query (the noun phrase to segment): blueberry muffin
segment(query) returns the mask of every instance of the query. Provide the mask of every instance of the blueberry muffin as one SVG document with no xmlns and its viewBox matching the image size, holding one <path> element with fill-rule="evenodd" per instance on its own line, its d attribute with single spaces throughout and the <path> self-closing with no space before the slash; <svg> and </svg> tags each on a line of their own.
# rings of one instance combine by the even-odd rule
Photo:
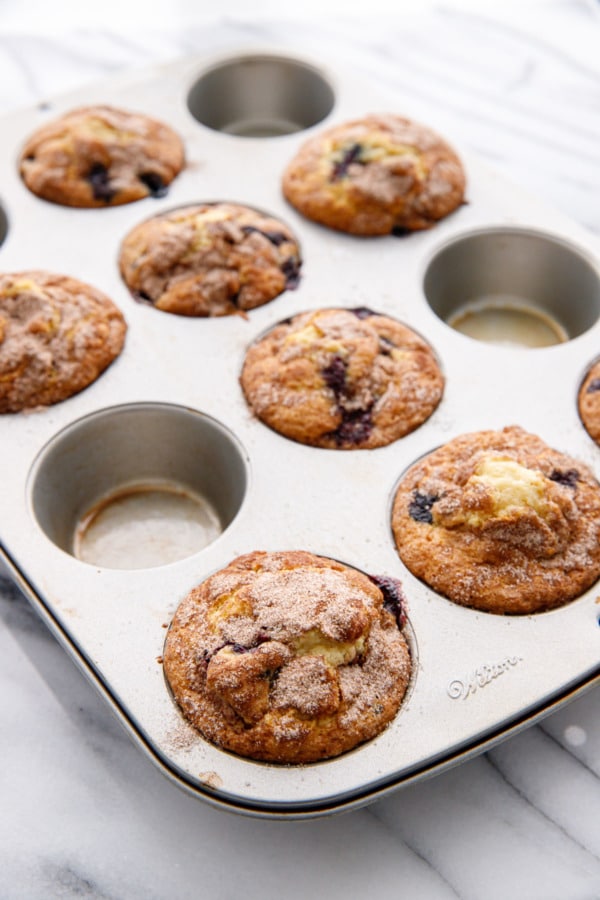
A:
<svg viewBox="0 0 600 900">
<path fill-rule="evenodd" d="M 317 447 L 333 449 L 370 449 L 388 444 L 414 430 L 432 414 L 442 397 L 444 381 L 434 353 L 426 342 L 407 327 L 392 319 L 364 308 L 334 309 L 302 313 L 278 325 L 248 350 L 241 375 L 241 384 L 250 408 L 267 425 L 290 439 Z"/>
<path fill-rule="evenodd" d="M 600 486 L 589 469 L 578 461 L 547 446 L 540 438 L 514 425 L 498 432 L 486 431 L 459 436 L 413 465 L 401 480 L 393 505 L 392 527 L 400 557 L 413 574 L 456 603 L 495 613 L 529 614 L 558 607 L 585 592 L 600 577 Z"/>
<path fill-rule="evenodd" d="M 14 274 L 0 274 L 0 413 L 8 413 L 51 404 L 64 400 L 91 384 L 119 355 L 124 345 L 126 325 L 122 314 L 109 298 L 93 287 L 70 277 L 41 271 L 28 271 Z"/>
<path fill-rule="evenodd" d="M 281 763 L 304 763 L 332 757 L 349 750 L 381 732 L 398 711 L 409 681 L 412 659 L 402 630 L 405 622 L 400 584 L 391 578 L 371 578 L 338 562 L 301 551 L 283 552 L 254 552 L 239 557 L 191 591 L 178 608 L 167 636 L 163 657 L 166 679 L 185 717 L 212 743 L 245 757 Z"/>
<path fill-rule="evenodd" d="M 578 406 L 579 414 L 586 430 L 595 442 L 600 445 L 600 358 L 590 368 L 580 388 L 578 395 Z"/>
<path fill-rule="evenodd" d="M 298 286 L 301 261 L 298 243 L 287 226 L 278 220 L 254 209 L 231 203 L 208 203 L 179 208 L 142 222 L 128 234 L 122 244 L 119 263 L 122 276 L 134 297 L 167 312 L 190 316 L 221 316 L 243 312 L 265 304 L 286 290 Z"/>
<path fill-rule="evenodd" d="M 424 125 L 396 115 L 370 115 L 365 118 L 337 125 L 308 140 L 287 167 L 283 177 L 283 192 L 288 201 L 303 215 L 330 228 L 357 235 L 374 235 L 399 234 L 429 228 L 462 204 L 465 190 L 465 175 L 460 159 L 444 139 Z"/>
<path fill-rule="evenodd" d="M 20 173 L 28 189 L 41 198 L 64 206 L 91 208 L 125 204 L 150 196 L 160 197 L 166 194 L 168 186 L 184 166 L 184 149 L 181 139 L 170 127 L 145 115 L 105 106 L 90 106 L 76 109 L 41 127 L 25 143 L 19 159 Z"/>
</svg>

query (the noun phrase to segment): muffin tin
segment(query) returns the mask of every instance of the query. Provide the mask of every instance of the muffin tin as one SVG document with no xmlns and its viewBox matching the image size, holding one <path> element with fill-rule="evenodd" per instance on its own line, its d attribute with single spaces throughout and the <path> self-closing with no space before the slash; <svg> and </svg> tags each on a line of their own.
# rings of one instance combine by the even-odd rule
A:
<svg viewBox="0 0 600 900">
<path fill-rule="evenodd" d="M 391 502 L 400 476 L 415 460 L 460 433 L 518 424 L 600 472 L 600 452 L 583 428 L 577 413 L 576 391 L 600 344 L 600 250 L 593 236 L 490 171 L 464 151 L 455 135 L 444 134 L 461 154 L 468 176 L 467 204 L 431 230 L 402 237 L 356 238 L 327 230 L 301 218 L 281 197 L 280 174 L 302 141 L 316 129 L 370 112 L 389 111 L 421 118 L 409 101 L 340 68 L 246 48 L 217 59 L 192 59 L 122 77 L 4 118 L 1 148 L 0 265 L 7 272 L 38 268 L 75 276 L 106 292 L 121 308 L 130 326 L 124 353 L 90 388 L 60 404 L 34 413 L 3 416 L 0 461 L 2 506 L 1 551 L 5 565 L 56 635 L 107 700 L 140 747 L 179 786 L 213 804 L 257 816 L 307 818 L 357 806 L 476 754 L 595 683 L 600 678 L 599 592 L 594 588 L 561 609 L 528 617 L 503 617 L 458 607 L 416 580 L 400 562 L 390 531 Z M 177 604 L 193 586 L 243 552 L 302 548 L 376 574 L 400 578 L 408 601 L 408 633 L 414 665 L 412 684 L 398 716 L 378 738 L 339 758 L 307 766 L 276 766 L 240 759 L 207 743 L 184 721 L 166 686 L 160 661 L 166 630 Z M 238 381 L 246 347 L 276 323 L 300 311 L 328 306 L 367 307 L 393 316 L 421 333 L 437 351 L 447 380 L 444 397 L 431 419 L 395 444 L 372 451 L 330 451 L 292 443 L 267 428 L 248 412 Z M 190 320 L 135 303 L 119 277 L 116 258 L 121 240 L 141 219 L 188 203 L 229 200 L 263 209 L 287 222 L 300 240 L 304 261 L 300 286 L 244 316 Z M 106 102 L 162 118 L 185 140 L 188 163 L 165 197 L 102 210 L 72 210 L 49 204 L 28 193 L 17 173 L 18 148 L 36 127 L 74 106 Z M 184 559 L 157 567 L 115 569 L 84 563 L 73 555 L 73 539 L 83 513 L 107 494 L 132 483 L 150 486 L 173 482 L 206 499 L 224 528 L 215 540 Z M 526 298 L 542 315 L 558 321 L 570 340 L 540 349 L 491 345 L 466 337 L 446 324 L 464 300 L 488 295 Z"/>
</svg>

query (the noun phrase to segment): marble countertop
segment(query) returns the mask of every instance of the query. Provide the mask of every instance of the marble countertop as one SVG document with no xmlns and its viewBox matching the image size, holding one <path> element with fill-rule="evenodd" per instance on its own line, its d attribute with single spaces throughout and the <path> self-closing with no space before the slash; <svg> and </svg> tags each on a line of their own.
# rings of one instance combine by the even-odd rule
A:
<svg viewBox="0 0 600 900">
<path fill-rule="evenodd" d="M 600 897 L 600 687 L 596 687 L 547 718 L 467 763 L 397 792 L 359 811 L 307 822 L 262 821 L 221 812 L 175 789 L 140 752 L 8 578 L 0 578 L 0 899 L 8 898 L 235 898 L 358 897 L 487 900 L 592 900 Z M 357 15 L 340 3 L 323 17 L 323 4 L 308 3 L 301 18 L 283 14 L 267 1 L 246 15 L 243 4 L 223 3 L 220 17 L 187 0 L 169 5 L 170 15 L 155 29 L 138 2 L 106 3 L 84 15 L 75 3 L 28 4 L 8 0 L 0 6 L 0 114 L 116 74 L 188 55 L 261 43 L 285 52 L 309 48 L 312 56 L 340 56 L 396 90 L 409 98 L 423 121 L 430 121 L 518 183 L 596 234 L 600 233 L 600 4 L 591 0 L 557 0 L 493 3 L 369 3 L 373 16 Z"/>
</svg>

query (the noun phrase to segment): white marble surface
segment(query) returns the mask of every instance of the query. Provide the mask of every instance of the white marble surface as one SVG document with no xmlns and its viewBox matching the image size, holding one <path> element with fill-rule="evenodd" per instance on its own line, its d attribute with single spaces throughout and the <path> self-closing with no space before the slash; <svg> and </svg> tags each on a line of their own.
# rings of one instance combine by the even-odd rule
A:
<svg viewBox="0 0 600 900">
<path fill-rule="evenodd" d="M 347 815 L 305 822 L 258 821 L 217 811 L 175 789 L 138 750 L 10 582 L 0 581 L 0 898 L 218 898 L 373 897 L 483 900 L 593 900 L 600 897 L 600 687 L 469 763 Z M 189 54 L 259 43 L 347 59 L 398 90 L 398 111 L 407 97 L 412 109 L 520 183 L 594 232 L 600 232 L 600 4 L 575 0 L 511 3 L 425 4 L 369 2 L 370 17 L 341 2 L 330 7 L 308 3 L 301 18 L 270 3 L 253 5 L 251 16 L 242 3 L 220 3 L 220 14 L 186 0 L 144 8 L 144 4 L 107 2 L 93 8 L 73 3 L 24 3 L 8 0 L 0 3 L 0 112 L 6 112 L 116 73 Z"/>
</svg>

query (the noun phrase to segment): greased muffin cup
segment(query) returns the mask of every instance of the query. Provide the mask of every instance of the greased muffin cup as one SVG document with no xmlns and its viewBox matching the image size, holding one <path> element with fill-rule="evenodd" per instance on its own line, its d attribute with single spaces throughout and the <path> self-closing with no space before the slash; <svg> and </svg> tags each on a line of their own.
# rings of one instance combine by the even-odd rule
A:
<svg viewBox="0 0 600 900">
<path fill-rule="evenodd" d="M 42 407 L 1 416 L 0 470 L 2 558 L 33 604 L 115 711 L 137 744 L 176 785 L 221 808 L 263 817 L 310 818 L 361 805 L 478 753 L 598 680 L 598 595 L 593 552 L 586 575 L 543 603 L 554 608 L 479 610 L 451 599 L 440 582 L 430 587 L 397 550 L 393 529 L 394 498 L 407 474 L 464 435 L 476 435 L 477 453 L 485 455 L 483 434 L 508 432 L 513 447 L 493 451 L 504 458 L 471 474 L 485 484 L 528 469 L 535 496 L 539 478 L 519 449 L 546 445 L 546 465 L 539 494 L 561 542 L 569 532 L 573 505 L 600 473 L 600 450 L 582 425 L 576 397 L 600 344 L 600 286 L 597 239 L 487 170 L 460 148 L 460 134 L 446 135 L 467 175 L 467 201 L 426 228 L 400 234 L 355 235 L 314 222 L 289 203 L 282 191 L 282 176 L 305 142 L 324 131 L 386 111 L 436 130 L 436 117 L 344 68 L 254 52 L 246 56 L 184 60 L 129 80 L 121 78 L 4 118 L 0 160 L 3 182 L 0 216 L 0 268 L 3 273 L 49 272 L 90 285 L 110 299 L 127 323 L 127 339 L 117 359 L 83 390 Z M 297 686 L 294 718 L 316 735 L 312 751 L 290 744 L 289 754 L 254 760 L 216 731 L 207 736 L 183 715 L 174 693 L 173 653 L 193 619 L 198 585 L 214 584 L 242 557 L 257 581 L 259 559 L 328 559 L 327 571 L 349 572 L 383 608 L 403 662 L 399 689 L 371 706 L 357 730 L 333 708 L 341 672 L 321 653 L 296 656 L 280 685 L 268 642 L 239 641 L 235 591 L 220 593 L 217 632 L 224 645 L 206 661 L 187 633 L 182 654 L 202 688 L 202 665 L 239 738 L 251 740 L 252 720 L 265 700 L 281 710 Z M 18 157 L 30 135 L 69 111 L 96 106 L 120 107 L 165 123 L 185 144 L 186 164 L 169 185 L 168 195 L 88 209 L 46 202 L 26 188 L 19 170 Z M 321 446 L 286 437 L 263 421 L 240 381 L 246 362 L 269 334 L 289 335 L 303 321 L 310 362 L 296 382 L 288 376 L 277 405 L 284 410 L 306 392 L 308 374 L 333 417 L 368 410 L 375 420 L 362 370 L 320 317 L 324 312 L 352 324 L 361 361 L 371 353 L 380 373 L 407 364 L 391 328 L 406 329 L 431 376 L 426 385 L 416 377 L 412 389 L 426 406 L 400 437 L 386 427 L 382 443 Z M 138 303 L 120 274 L 119 255 L 128 235 L 152 220 L 196 207 L 222 213 L 222 204 L 243 207 L 286 227 L 286 242 L 269 226 L 249 220 L 228 230 L 230 253 L 272 258 L 281 291 L 264 303 L 243 309 L 239 299 L 247 273 L 216 253 L 226 283 L 241 282 L 214 315 L 163 314 L 151 292 Z M 506 303 L 507 296 L 558 321 L 556 345 L 535 349 L 472 340 L 451 326 L 463 303 Z M 131 497 L 166 497 L 156 530 L 137 539 L 153 547 L 141 568 L 123 545 L 120 559 L 82 555 L 82 538 L 101 512 Z M 166 556 L 166 513 L 180 496 L 186 500 L 180 522 L 184 528 L 189 505 L 210 511 L 215 530 L 174 558 Z M 400 630 L 385 585 L 399 584 L 406 604 Z M 546 515 L 526 518 L 547 554 Z M 255 86 L 272 79 L 244 108 L 239 76 Z M 143 256 L 134 251 L 126 261 L 142 293 Z M 436 566 L 425 525 L 411 520 L 424 536 L 421 556 Z M 120 521 L 135 545 L 138 523 L 129 512 Z M 306 699 L 304 665 L 318 688 L 316 698 Z M 283 71 L 295 81 L 291 95 L 277 90 Z M 284 271 L 286 257 L 303 260 L 301 270 Z M 385 712 L 387 724 L 376 734 L 369 725 Z M 411 496 L 410 500 L 425 514 L 429 502 Z M 442 563 L 443 575 L 452 582 L 452 563 Z M 216 83 L 227 102 L 209 96 Z M 33 329 L 30 340 L 43 341 L 45 332 Z M 338 419 L 325 426 L 340 436 Z M 317 92 L 308 104 L 306 84 Z"/>
</svg>

